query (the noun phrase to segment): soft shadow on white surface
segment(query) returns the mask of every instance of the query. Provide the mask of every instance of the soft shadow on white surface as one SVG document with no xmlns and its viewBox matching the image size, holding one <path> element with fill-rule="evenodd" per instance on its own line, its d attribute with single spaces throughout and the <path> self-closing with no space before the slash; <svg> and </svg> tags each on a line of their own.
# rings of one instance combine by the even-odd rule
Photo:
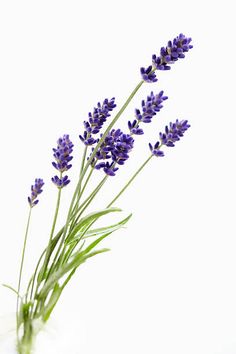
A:
<svg viewBox="0 0 236 354">
<path fill-rule="evenodd" d="M 48 323 L 42 328 L 37 337 L 34 347 L 33 354 L 63 354 L 67 353 L 74 354 L 80 354 L 80 348 L 85 346 L 84 341 L 86 336 L 82 327 L 78 320 L 76 324 L 70 321 L 69 317 L 65 316 L 63 320 L 50 319 Z M 16 337 L 15 330 L 15 314 L 6 314 L 0 317 L 0 354 L 17 354 L 16 349 L 16 343 L 15 341 Z"/>
<path fill-rule="evenodd" d="M 0 316 L 0 353 L 5 354 L 16 354 L 15 343 L 15 314 L 13 313 L 8 313 L 10 314 L 5 314 Z"/>
</svg>

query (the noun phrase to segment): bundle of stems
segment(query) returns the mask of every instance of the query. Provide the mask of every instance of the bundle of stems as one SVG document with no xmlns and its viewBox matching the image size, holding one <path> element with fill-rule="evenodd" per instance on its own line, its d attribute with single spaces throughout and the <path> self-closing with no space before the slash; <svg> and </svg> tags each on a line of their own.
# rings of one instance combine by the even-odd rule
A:
<svg viewBox="0 0 236 354">
<path fill-rule="evenodd" d="M 93 139 L 94 134 L 98 133 L 109 114 L 115 106 L 113 98 L 111 101 L 105 100 L 103 106 L 99 104 L 93 115 L 90 115 L 89 122 L 85 123 L 85 133 L 81 139 L 85 145 L 77 182 L 68 210 L 64 225 L 56 232 L 61 199 L 62 190 L 69 182 L 68 177 L 62 174 L 70 168 L 71 153 L 73 145 L 70 141 L 68 134 L 58 140 L 58 149 L 53 149 L 56 162 L 52 164 L 61 174 L 51 179 L 58 188 L 58 192 L 54 216 L 48 242 L 37 263 L 24 294 L 21 294 L 21 284 L 26 247 L 33 208 L 38 202 L 37 197 L 42 192 L 43 180 L 37 179 L 31 189 L 31 195 L 28 199 L 29 203 L 29 212 L 23 246 L 17 291 L 7 285 L 10 289 L 15 291 L 17 295 L 16 315 L 17 349 L 19 354 L 31 354 L 35 337 L 37 333 L 38 324 L 47 322 L 64 289 L 80 265 L 90 258 L 98 254 L 108 252 L 107 248 L 97 249 L 97 245 L 105 238 L 125 225 L 130 218 L 131 214 L 118 222 L 108 226 L 96 228 L 92 225 L 99 219 L 108 214 L 122 211 L 113 205 L 153 157 L 160 157 L 165 154 L 160 150 L 164 146 L 170 147 L 183 136 L 184 132 L 189 128 L 188 121 L 176 121 L 165 128 L 165 132 L 160 134 L 158 142 L 153 146 L 149 144 L 151 152 L 116 196 L 101 210 L 86 214 L 87 209 L 109 179 L 113 177 L 119 166 L 124 164 L 128 157 L 134 142 L 133 136 L 142 134 L 141 123 L 150 123 L 152 118 L 162 107 L 161 103 L 166 99 L 162 91 L 157 95 L 151 93 L 146 102 L 142 102 L 142 112 L 136 109 L 136 120 L 128 123 L 130 134 L 123 134 L 119 129 L 115 130 L 113 127 L 143 84 L 157 81 L 155 71 L 160 70 L 166 70 L 178 59 L 184 57 L 183 53 L 191 49 L 190 39 L 181 34 L 172 42 L 168 42 L 167 48 L 162 48 L 159 57 L 153 56 L 153 64 L 146 69 L 141 68 L 142 79 L 116 114 L 99 139 Z M 86 194 L 92 174 L 98 169 L 104 169 L 105 175 L 90 194 Z M 87 149 L 93 144 L 92 150 Z"/>
</svg>

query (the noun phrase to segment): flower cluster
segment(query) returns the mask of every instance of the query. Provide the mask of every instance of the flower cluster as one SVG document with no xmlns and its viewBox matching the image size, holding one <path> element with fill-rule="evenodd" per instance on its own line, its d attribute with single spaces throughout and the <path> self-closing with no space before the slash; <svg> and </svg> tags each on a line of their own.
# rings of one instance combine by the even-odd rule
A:
<svg viewBox="0 0 236 354">
<path fill-rule="evenodd" d="M 158 156 L 164 156 L 164 152 L 159 149 L 163 146 L 171 147 L 175 147 L 175 142 L 179 141 L 181 137 L 183 137 L 184 133 L 190 126 L 187 120 L 184 120 L 180 121 L 177 119 L 174 123 L 170 123 L 169 126 L 165 126 L 165 132 L 159 134 L 160 140 L 161 141 L 157 141 L 155 145 L 153 146 L 149 142 L 149 147 L 153 155 Z"/>
<path fill-rule="evenodd" d="M 64 187 L 70 183 L 70 181 L 67 175 L 66 176 L 62 176 L 60 179 L 57 175 L 53 177 L 51 178 L 53 179 L 51 179 L 54 184 L 59 188 L 63 188 Z"/>
<path fill-rule="evenodd" d="M 130 134 L 125 134 L 119 129 L 114 129 L 109 132 L 96 154 L 96 160 L 104 160 L 94 165 L 96 169 L 103 169 L 106 174 L 110 176 L 114 176 L 116 171 L 118 170 L 117 164 L 122 166 L 129 157 L 129 152 L 133 149 L 134 140 Z"/>
<path fill-rule="evenodd" d="M 43 179 L 37 178 L 39 179 L 35 179 L 35 181 L 34 185 L 31 186 L 31 195 L 32 196 L 28 197 L 28 201 L 31 208 L 38 204 L 39 200 L 37 198 L 39 194 L 43 192 L 42 188 L 44 184 L 44 183 Z"/>
<path fill-rule="evenodd" d="M 160 51 L 160 56 L 154 54 L 152 57 L 152 64 L 146 70 L 143 66 L 140 70 L 141 74 L 143 80 L 149 83 L 157 81 L 155 70 L 171 70 L 170 64 L 172 64 L 176 61 L 185 57 L 184 53 L 189 51 L 193 46 L 189 43 L 193 40 L 187 37 L 182 33 L 173 40 L 174 41 L 169 41 L 166 47 L 162 47 Z"/>
<path fill-rule="evenodd" d="M 150 123 L 157 112 L 159 112 L 163 106 L 162 103 L 169 97 L 165 96 L 164 97 L 164 93 L 165 92 L 161 91 L 159 93 L 155 95 L 152 91 L 148 97 L 147 95 L 147 99 L 142 101 L 141 105 L 142 105 L 141 111 L 138 109 L 135 110 L 135 114 L 136 118 L 131 124 L 130 120 L 128 123 L 128 127 L 130 131 L 131 134 L 140 135 L 144 133 L 142 129 L 138 126 L 141 122 L 146 123 Z"/>
<path fill-rule="evenodd" d="M 140 68 L 140 72 L 143 80 L 149 83 L 153 83 L 157 81 L 158 80 L 154 71 L 156 70 L 154 69 L 153 68 L 151 64 L 146 70 L 144 67 Z"/>
<path fill-rule="evenodd" d="M 61 188 L 67 185 L 70 181 L 66 175 L 62 177 L 62 173 L 70 169 L 72 166 L 70 163 L 73 157 L 71 155 L 74 146 L 70 139 L 68 134 L 66 134 L 62 136 L 64 137 L 60 137 L 57 142 L 57 147 L 52 149 L 54 153 L 53 155 L 56 161 L 52 162 L 52 164 L 59 172 L 60 170 L 60 177 L 56 176 L 52 177 L 52 182 L 59 188 Z"/>
<path fill-rule="evenodd" d="M 93 113 L 89 112 L 88 117 L 88 121 L 84 121 L 84 126 L 85 130 L 83 134 L 79 136 L 80 140 L 86 145 L 92 145 L 98 142 L 99 141 L 92 136 L 96 134 L 98 134 L 106 120 L 110 115 L 110 112 L 116 107 L 115 100 L 114 96 L 111 100 L 105 99 L 101 105 L 100 101 L 95 108 L 94 107 Z"/>
<path fill-rule="evenodd" d="M 168 70 L 171 68 L 168 64 L 172 64 L 179 59 L 185 58 L 185 54 L 184 53 L 189 51 L 189 50 L 194 47 L 189 43 L 193 40 L 190 38 L 188 38 L 183 34 L 178 35 L 173 41 L 169 41 L 166 47 L 162 47 L 160 51 L 160 56 L 154 55 L 152 57 L 154 69 L 155 68 L 159 70 Z"/>
</svg>

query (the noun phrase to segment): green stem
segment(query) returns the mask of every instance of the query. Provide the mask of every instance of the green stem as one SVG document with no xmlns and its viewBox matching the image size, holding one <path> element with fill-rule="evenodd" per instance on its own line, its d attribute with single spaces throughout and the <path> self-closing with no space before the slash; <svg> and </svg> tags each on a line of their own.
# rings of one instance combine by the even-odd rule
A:
<svg viewBox="0 0 236 354">
<path fill-rule="evenodd" d="M 48 244 L 47 249 L 43 266 L 42 271 L 42 276 L 41 280 L 43 279 L 50 259 L 51 251 L 51 244 L 55 229 L 57 219 L 60 205 L 61 195 L 62 188 L 58 188 L 58 193 L 56 207 L 53 222 L 51 231 Z M 62 176 L 59 177 L 62 178 Z"/>
<path fill-rule="evenodd" d="M 85 182 L 80 194 L 80 200 L 83 194 L 90 179 L 94 170 L 94 169 L 92 166 L 89 174 Z"/>
<path fill-rule="evenodd" d="M 87 153 L 88 146 L 85 146 L 82 159 L 80 170 L 79 176 L 81 176 L 82 172 L 84 168 L 85 161 Z M 79 189 L 77 196 L 77 201 L 76 205 L 78 205 L 81 198 L 80 191 Z"/>
<path fill-rule="evenodd" d="M 22 277 L 23 269 L 25 254 L 26 247 L 28 235 L 29 228 L 31 216 L 32 211 L 32 207 L 30 207 L 26 228 L 25 234 L 23 247 L 22 252 L 20 268 L 18 284 L 17 292 L 18 294 L 17 298 L 16 311 L 16 318 L 17 328 L 16 326 L 17 334 L 17 341 L 19 344 L 19 319 L 18 315 L 19 305 L 19 297 L 21 285 L 21 281 Z"/>
<path fill-rule="evenodd" d="M 80 171 L 80 174 L 81 176 L 84 166 L 87 153 L 88 146 L 86 146 L 84 150 L 83 156 L 82 159 Z"/>
<path fill-rule="evenodd" d="M 92 166 L 89 174 L 87 178 L 81 191 L 79 192 L 75 208 L 74 212 L 72 212 L 74 216 L 75 215 L 76 215 L 80 209 L 82 207 L 78 205 L 80 204 L 79 203 L 82 196 L 90 179 L 92 174 L 94 170 L 94 169 Z M 72 217 L 72 221 L 73 220 L 71 223 L 70 230 L 73 229 L 74 225 L 76 224 L 77 218 Z"/>
<path fill-rule="evenodd" d="M 80 211 L 79 215 L 75 218 L 76 222 L 78 222 L 79 219 L 85 210 L 89 205 L 97 194 L 102 187 L 106 181 L 108 177 L 108 175 L 106 175 L 97 186 L 93 191 L 84 201 L 80 206 L 79 210 L 77 211 Z M 81 210 L 82 208 L 82 212 Z"/>
<path fill-rule="evenodd" d="M 154 155 L 150 155 L 138 169 L 133 175 L 128 182 L 121 190 L 113 200 L 108 204 L 107 208 L 109 208 L 124 192 L 138 175 L 143 169 L 151 159 Z M 86 209 L 88 206 L 101 188 L 105 182 L 108 177 L 107 175 L 99 184 L 91 194 L 88 199 L 87 204 L 85 206 Z M 77 245 L 80 240 L 78 240 L 78 242 L 70 249 L 68 254 L 66 256 L 66 260 L 70 256 L 74 249 Z M 58 261 L 64 261 L 63 257 L 63 253 L 65 253 L 65 248 L 63 248 L 63 250 Z M 77 269 L 73 269 L 66 282 L 67 283 L 76 270 Z M 82 235 L 81 234 L 81 239 L 82 237 L 95 221 L 93 221 L 86 229 Z M 58 270 L 60 265 L 60 263 L 57 267 Z M 82 209 L 81 213 L 84 211 Z"/>
<path fill-rule="evenodd" d="M 30 300 L 34 299 L 33 298 L 33 293 L 35 280 L 38 269 L 42 259 L 43 259 L 44 254 L 46 253 L 46 248 L 43 253 L 41 255 L 38 261 L 36 266 L 35 271 L 29 283 L 29 285 L 27 291 L 27 295 L 28 297 L 29 288 L 30 290 L 30 286 L 31 284 Z"/>
<path fill-rule="evenodd" d="M 130 179 L 117 195 L 115 197 L 107 206 L 107 208 L 111 207 L 114 203 L 124 192 L 126 190 L 136 177 L 146 165 L 151 159 L 153 156 L 154 155 L 150 155 L 148 158 L 133 175 Z"/>
<path fill-rule="evenodd" d="M 41 282 L 44 278 L 50 258 L 51 255 L 53 250 L 52 247 L 52 242 L 56 224 L 57 219 L 60 205 L 61 195 L 62 188 L 58 188 L 58 193 L 57 198 L 56 207 L 54 215 L 53 222 L 50 234 L 48 245 L 46 249 L 46 252 L 44 262 L 40 274 L 39 272 L 39 277 L 35 292 L 35 294 L 36 296 Z M 41 257 L 36 267 L 36 272 L 37 270 L 41 260 Z M 35 314 L 36 313 L 38 308 L 38 303 L 35 310 Z M 62 171 L 60 174 L 60 178 L 62 178 Z M 35 281 L 35 277 L 36 273 L 35 271 L 34 279 Z"/>
<path fill-rule="evenodd" d="M 124 104 L 111 122 L 107 128 L 96 146 L 93 151 L 84 168 L 82 173 L 81 174 L 78 182 L 74 192 L 68 212 L 67 218 L 65 226 L 63 235 L 58 249 L 59 253 L 63 245 L 64 241 L 66 237 L 67 231 L 69 224 L 74 203 L 79 191 L 80 191 L 82 181 L 89 167 L 99 148 L 102 144 L 108 134 L 121 115 L 124 111 L 135 95 L 144 82 L 143 79 L 135 88 L 130 95 Z"/>
<path fill-rule="evenodd" d="M 47 248 L 45 248 L 40 257 L 37 263 L 35 270 L 31 279 L 32 279 L 31 291 L 30 296 L 30 300 L 34 299 L 33 298 L 34 282 L 35 284 L 36 277 L 38 270 L 40 264 L 43 257 L 47 250 Z M 63 232 L 63 228 L 61 228 L 60 231 L 58 231 L 57 235 L 53 238 L 52 243 L 52 250 L 54 250 Z M 27 294 L 30 288 L 30 284 L 29 282 Z M 31 280 L 30 281 L 31 283 Z"/>
</svg>

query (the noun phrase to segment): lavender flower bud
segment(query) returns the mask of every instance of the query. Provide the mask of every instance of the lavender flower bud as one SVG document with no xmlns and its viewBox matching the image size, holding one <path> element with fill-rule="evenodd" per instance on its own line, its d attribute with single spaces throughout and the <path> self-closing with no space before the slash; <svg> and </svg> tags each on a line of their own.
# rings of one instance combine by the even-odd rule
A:
<svg viewBox="0 0 236 354">
<path fill-rule="evenodd" d="M 52 164 L 61 174 L 66 171 L 70 169 L 72 166 L 70 162 L 73 158 L 71 154 L 73 150 L 73 143 L 70 141 L 68 133 L 62 136 L 64 137 L 59 138 L 57 142 L 57 148 L 53 148 L 54 155 L 53 153 L 53 155 L 56 160 L 56 162 L 52 162 Z M 52 177 L 52 181 L 58 188 L 62 188 L 67 185 L 70 181 L 67 176 L 60 178 L 57 176 Z"/>
<path fill-rule="evenodd" d="M 160 51 L 160 55 L 158 56 L 154 54 L 152 57 L 153 67 L 158 70 L 169 70 L 171 69 L 170 64 L 172 64 L 179 59 L 181 59 L 185 57 L 184 53 L 189 51 L 189 50 L 194 47 L 189 43 L 193 40 L 190 38 L 188 38 L 183 34 L 178 35 L 173 41 L 169 41 L 166 47 L 162 47 Z"/>
<path fill-rule="evenodd" d="M 92 145 L 98 142 L 98 139 L 96 139 L 92 136 L 100 132 L 101 129 L 106 120 L 110 115 L 110 113 L 116 106 L 115 102 L 115 98 L 113 98 L 109 100 L 105 99 L 101 105 L 100 101 L 94 109 L 92 114 L 91 111 L 88 115 L 88 121 L 84 121 L 84 126 L 85 130 L 83 134 L 79 136 L 80 140 L 86 145 Z"/>
<path fill-rule="evenodd" d="M 152 91 L 148 97 L 147 95 L 147 99 L 142 101 L 142 106 L 141 111 L 138 109 L 135 110 L 136 120 L 134 120 L 131 124 L 130 120 L 128 123 L 128 127 L 130 131 L 131 134 L 134 134 L 139 135 L 143 134 L 143 130 L 139 127 L 139 123 L 141 122 L 146 123 L 150 123 L 157 112 L 159 112 L 163 106 L 162 104 L 164 100 L 168 99 L 168 97 L 163 95 L 164 93 L 165 92 L 161 91 L 159 93 L 155 95 Z"/>
<path fill-rule="evenodd" d="M 95 169 L 103 169 L 104 172 L 109 176 L 115 176 L 115 173 L 118 169 L 119 168 L 114 166 L 114 162 L 113 161 L 111 162 L 105 161 L 107 162 L 102 162 L 98 164 L 97 163 Z"/>
<path fill-rule="evenodd" d="M 51 179 L 54 184 L 59 188 L 63 188 L 64 187 L 68 184 L 70 183 L 70 179 L 69 181 L 67 174 L 65 177 L 64 175 L 61 179 L 57 176 L 52 177 L 52 179 Z"/>
<path fill-rule="evenodd" d="M 44 183 L 43 179 L 37 178 L 39 179 L 35 179 L 35 184 L 31 186 L 31 195 L 32 196 L 28 197 L 28 201 L 31 208 L 38 204 L 39 200 L 37 198 L 39 194 L 43 192 L 42 188 L 44 184 Z"/>
<path fill-rule="evenodd" d="M 164 156 L 164 152 L 160 150 L 160 143 L 158 140 L 153 147 L 151 143 L 149 143 L 149 147 L 151 151 L 154 156 L 158 156 L 160 157 Z"/>
<path fill-rule="evenodd" d="M 142 67 L 140 70 L 141 75 L 143 80 L 149 83 L 153 83 L 157 81 L 156 75 L 153 71 L 153 70 L 152 66 L 150 66 L 146 69 Z"/>
</svg>

